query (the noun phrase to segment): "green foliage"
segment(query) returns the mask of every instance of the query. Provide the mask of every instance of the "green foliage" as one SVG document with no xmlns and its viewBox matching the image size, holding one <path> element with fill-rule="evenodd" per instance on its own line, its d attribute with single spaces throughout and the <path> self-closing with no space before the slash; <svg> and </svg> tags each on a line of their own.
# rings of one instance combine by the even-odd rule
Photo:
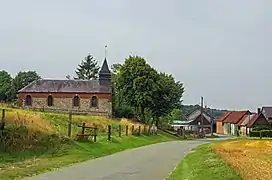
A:
<svg viewBox="0 0 272 180">
<path fill-rule="evenodd" d="M 158 75 L 155 69 L 150 66 L 150 65 L 146 63 L 145 59 L 139 56 L 129 56 L 125 61 L 125 62 L 120 68 L 116 80 L 117 81 L 116 85 L 117 89 L 121 90 L 121 93 L 126 96 L 121 97 L 132 107 L 140 111 L 141 119 L 143 122 L 145 118 L 144 114 L 145 109 L 149 107 L 152 103 L 155 91 L 156 93 L 157 87 L 156 80 L 158 80 Z"/>
<path fill-rule="evenodd" d="M 98 77 L 99 70 L 100 68 L 97 61 L 90 55 L 86 56 L 84 61 L 83 59 L 80 64 L 78 66 L 75 72 L 76 72 L 77 77 L 76 77 L 73 79 L 88 80 L 97 79 Z M 66 78 L 70 78 L 68 75 Z"/>
<path fill-rule="evenodd" d="M 32 82 L 41 78 L 36 71 L 20 71 L 15 77 L 12 82 L 12 85 L 9 94 L 8 98 L 9 100 L 13 100 L 17 98 L 16 97 L 18 91 Z"/>
<path fill-rule="evenodd" d="M 3 70 L 1 71 L 0 72 L 0 101 L 6 101 L 6 100 L 8 96 L 8 92 L 10 92 L 11 88 L 12 77 L 11 76 L 9 73 Z"/>
<path fill-rule="evenodd" d="M 250 131 L 250 135 L 249 133 L 250 137 L 260 137 L 260 132 L 262 136 L 263 137 L 272 137 L 272 130 L 262 130 L 258 131 L 256 130 L 252 130 L 254 131 Z"/>
<path fill-rule="evenodd" d="M 151 107 L 150 107 L 153 113 L 154 118 L 158 120 L 158 118 L 166 115 L 170 113 L 174 109 L 180 107 L 181 99 L 184 92 L 183 84 L 179 82 L 176 82 L 172 75 L 169 75 L 165 73 L 159 73 L 158 78 L 157 84 L 157 88 L 155 92 L 153 97 L 153 101 Z"/>
<path fill-rule="evenodd" d="M 137 56 L 130 56 L 126 58 L 124 64 L 114 64 L 112 67 L 112 78 L 113 100 L 113 109 L 114 115 L 125 117 L 129 117 L 130 114 L 134 113 L 134 116 L 138 118 L 143 122 L 150 123 L 155 120 L 158 125 L 158 121 L 162 121 L 167 122 L 171 120 L 173 115 L 170 115 L 171 111 L 174 109 L 179 109 L 180 107 L 181 100 L 184 90 L 183 84 L 179 82 L 176 82 L 172 75 L 169 75 L 165 73 L 159 73 L 147 63 L 143 57 Z M 176 110 L 175 113 L 180 113 L 179 110 Z M 170 117 L 167 117 L 168 113 Z"/>
<path fill-rule="evenodd" d="M 241 180 L 241 179 L 235 170 L 233 169 L 222 159 L 211 149 L 211 144 L 203 144 L 205 145 L 201 145 L 196 148 L 190 153 L 185 156 L 181 162 L 171 174 L 168 178 L 165 179 L 170 180 L 205 180 L 216 180 L 220 179 L 229 180 Z"/>
</svg>

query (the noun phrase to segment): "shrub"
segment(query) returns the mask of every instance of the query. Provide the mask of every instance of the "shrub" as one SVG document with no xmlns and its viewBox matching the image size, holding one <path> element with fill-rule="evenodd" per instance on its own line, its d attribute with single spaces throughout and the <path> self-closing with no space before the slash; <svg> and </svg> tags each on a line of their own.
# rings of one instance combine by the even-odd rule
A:
<svg viewBox="0 0 272 180">
<path fill-rule="evenodd" d="M 263 130 L 257 131 L 259 130 L 253 130 L 255 131 L 250 131 L 250 135 L 249 133 L 250 137 L 260 137 L 260 131 L 262 133 L 262 137 L 272 137 L 272 130 Z"/>
</svg>

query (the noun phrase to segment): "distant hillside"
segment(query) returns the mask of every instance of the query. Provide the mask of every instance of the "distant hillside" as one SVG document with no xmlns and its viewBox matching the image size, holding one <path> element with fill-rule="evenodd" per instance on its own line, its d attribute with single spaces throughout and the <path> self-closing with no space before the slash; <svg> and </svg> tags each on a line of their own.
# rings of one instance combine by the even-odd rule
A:
<svg viewBox="0 0 272 180">
<path fill-rule="evenodd" d="M 183 116 L 187 117 L 189 114 L 197 108 L 200 106 L 198 105 L 182 105 L 181 107 Z M 223 110 L 215 109 L 207 108 L 205 111 L 213 117 L 215 118 L 220 116 L 225 112 L 228 110 Z M 185 120 L 185 118 L 182 119 Z"/>
</svg>

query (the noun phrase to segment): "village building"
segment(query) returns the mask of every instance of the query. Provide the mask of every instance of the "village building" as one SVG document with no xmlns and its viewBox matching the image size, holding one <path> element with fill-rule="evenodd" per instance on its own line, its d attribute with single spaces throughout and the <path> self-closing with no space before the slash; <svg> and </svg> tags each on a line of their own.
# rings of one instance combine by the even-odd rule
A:
<svg viewBox="0 0 272 180">
<path fill-rule="evenodd" d="M 252 113 L 249 111 L 239 111 L 227 112 L 220 116 L 217 122 L 217 131 L 215 131 L 219 134 L 226 134 L 237 135 L 248 136 L 250 131 L 255 130 L 262 130 L 271 129 L 271 125 L 268 121 L 267 114 L 265 115 L 262 108 L 258 108 L 257 113 Z M 268 111 L 266 110 L 266 112 L 270 112 Z"/>
<path fill-rule="evenodd" d="M 175 130 L 179 129 L 181 127 L 185 129 L 185 130 L 194 131 L 200 131 L 202 127 L 201 117 L 201 110 L 198 108 L 197 108 L 188 115 L 187 116 L 186 121 L 177 121 L 179 120 L 174 121 L 171 125 L 171 127 Z M 203 127 L 204 131 L 208 132 L 209 134 L 212 130 L 213 132 L 213 125 L 211 116 L 206 112 L 205 111 L 202 113 L 203 115 Z"/>
<path fill-rule="evenodd" d="M 271 126 L 272 126 L 272 107 L 264 106 L 263 106 L 261 110 L 261 111 L 267 119 Z"/>
<path fill-rule="evenodd" d="M 243 116 L 247 116 L 251 114 L 250 111 L 231 111 L 233 112 L 225 113 L 221 116 L 217 122 L 217 133 L 224 134 L 228 134 L 237 135 L 238 131 L 239 130 L 237 124 L 245 117 Z"/>
<path fill-rule="evenodd" d="M 261 112 L 260 112 L 257 114 L 252 118 L 251 118 L 247 124 L 248 132 L 252 130 L 269 130 L 271 128 L 270 125 L 270 124 L 263 113 Z"/>
<path fill-rule="evenodd" d="M 219 117 L 218 118 L 216 121 L 216 133 L 219 134 L 224 134 L 223 121 L 232 113 L 230 112 L 226 112 Z"/>
<path fill-rule="evenodd" d="M 106 58 L 105 59 L 99 73 L 99 78 L 95 80 L 62 80 L 44 79 L 40 79 L 31 83 L 25 87 L 18 91 L 18 105 L 23 108 L 30 109 L 41 109 L 47 111 L 65 112 L 82 113 L 94 115 L 99 115 L 112 116 L 112 106 L 111 77 L 111 73 L 108 66 Z"/>
<path fill-rule="evenodd" d="M 248 125 L 248 124 L 251 120 L 257 118 L 255 117 L 259 115 L 257 113 L 253 113 L 253 114 L 246 115 L 237 123 L 239 134 L 239 135 L 243 136 L 247 136 L 249 133 L 249 129 L 247 125 Z"/>
</svg>

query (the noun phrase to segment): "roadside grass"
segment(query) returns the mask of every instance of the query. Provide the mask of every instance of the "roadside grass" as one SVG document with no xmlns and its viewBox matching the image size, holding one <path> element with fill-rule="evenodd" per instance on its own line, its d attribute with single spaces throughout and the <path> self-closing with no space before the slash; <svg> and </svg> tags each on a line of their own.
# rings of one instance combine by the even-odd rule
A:
<svg viewBox="0 0 272 180">
<path fill-rule="evenodd" d="M 272 180 L 272 141 L 267 139 L 258 140 L 256 139 L 239 139 L 218 143 L 211 148 L 218 154 L 232 167 L 237 170 L 237 171 L 243 179 L 250 180 L 254 180 L 258 179 L 263 180 Z"/>
<path fill-rule="evenodd" d="M 211 148 L 211 146 L 216 143 L 211 143 L 207 144 L 201 145 L 197 147 L 187 155 L 184 158 L 181 162 L 171 174 L 167 179 L 168 180 L 224 180 L 242 180 L 239 176 L 232 168 L 228 166 L 226 162 L 217 155 Z"/>
<path fill-rule="evenodd" d="M 74 141 L 69 144 L 63 144 L 61 148 L 55 151 L 47 152 L 43 153 L 33 152 L 11 153 L 0 153 L 0 177 L 2 177 L 6 180 L 22 179 L 24 177 L 32 176 L 44 172 L 53 170 L 58 168 L 67 166 L 72 164 L 81 162 L 87 160 L 96 158 L 112 154 L 121 151 L 146 145 L 162 142 L 177 140 L 177 138 L 171 136 L 165 133 L 161 132 L 157 135 L 151 136 L 143 136 L 145 135 L 137 136 L 113 137 L 110 142 L 105 139 L 102 139 L 96 143 L 90 142 L 82 142 Z"/>
<path fill-rule="evenodd" d="M 125 119 L 108 119 L 104 117 L 100 117 L 77 115 L 73 115 L 72 120 L 72 138 L 67 138 L 68 114 L 50 113 L 24 110 L 18 109 L 6 108 L 6 122 L 5 131 L 0 133 L 0 178 L 7 180 L 20 179 L 27 176 L 30 176 L 87 160 L 107 155 L 128 149 L 151 144 L 179 139 L 161 131 L 158 135 L 143 135 L 137 136 L 131 135 L 131 128 L 133 124 L 136 131 L 140 125 L 142 130 L 144 129 L 142 124 Z M 97 142 L 85 141 L 76 141 L 74 136 L 82 130 L 76 126 L 86 121 L 87 126 L 98 126 L 98 131 Z M 112 138 L 110 142 L 107 139 L 107 129 L 108 125 L 112 125 Z M 120 123 L 122 127 L 122 137 L 119 139 L 117 129 Z M 124 126 L 129 125 L 129 135 L 125 137 Z"/>
</svg>

